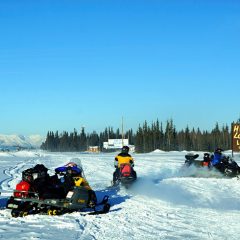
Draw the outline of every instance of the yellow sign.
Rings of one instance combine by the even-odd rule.
[[[240,150],[240,124],[232,124],[232,150],[236,152],[239,152]]]

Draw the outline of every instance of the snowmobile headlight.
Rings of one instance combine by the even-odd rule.
[[[32,176],[34,180],[38,178],[38,173],[33,173]]]
[[[69,191],[66,197],[67,198],[71,198],[73,196],[74,192],[73,191]]]
[[[18,207],[18,205],[14,204],[10,204],[12,203],[8,204],[8,208],[13,209],[17,209]]]

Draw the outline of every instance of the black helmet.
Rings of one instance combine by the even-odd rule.
[[[215,151],[215,153],[217,153],[221,154],[223,151],[224,150],[220,148],[216,148]]]
[[[204,153],[204,154],[203,158],[205,162],[206,162],[210,161],[211,157],[210,159],[210,154],[208,153]]]
[[[46,172],[49,170],[42,164],[37,164],[33,169],[37,172]]]
[[[34,172],[33,168],[31,168],[24,170],[22,173],[22,180],[27,182],[32,183],[33,181],[33,172]]]
[[[122,149],[122,153],[128,153],[129,151],[129,147],[127,146],[123,146]]]

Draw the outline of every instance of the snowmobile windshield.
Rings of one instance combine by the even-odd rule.
[[[66,165],[70,165],[74,166],[74,165],[81,169],[82,169],[82,165],[81,160],[80,158],[74,158],[70,159],[70,161],[65,165],[68,166]]]
[[[72,158],[69,163],[66,164],[67,167],[68,164],[72,164],[74,167],[74,165],[81,170],[81,174],[84,179],[85,177],[85,176],[82,165],[81,160],[80,158]]]

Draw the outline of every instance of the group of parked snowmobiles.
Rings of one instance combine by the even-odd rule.
[[[198,168],[202,168],[207,169],[210,171],[216,171],[227,177],[237,177],[240,173],[240,168],[236,162],[230,156],[226,156],[221,148],[217,148],[214,152],[213,154],[208,153],[204,153],[203,158],[202,160],[197,160],[200,154],[196,154],[190,153],[186,155],[185,156],[185,160],[184,167],[187,167],[194,166]]]
[[[60,215],[66,213],[70,213],[74,211],[79,211],[86,210],[90,211],[90,214],[97,214],[109,212],[110,205],[108,202],[108,196],[105,196],[99,204],[97,201],[96,194],[91,188],[86,180],[82,167],[73,162],[71,162],[63,166],[55,169],[55,173],[52,177],[47,173],[48,169],[42,164],[37,164],[35,167],[27,169],[22,172],[22,180],[17,184],[13,194],[7,202],[6,207],[12,210],[10,214],[14,217],[20,217],[32,214],[36,214],[38,213],[52,215]],[[100,206],[101,209],[96,209]]]
[[[48,169],[42,164],[38,164],[32,168],[27,169],[22,172],[22,180],[17,184],[12,196],[8,199],[6,207],[11,210],[11,215],[14,217],[22,217],[27,215],[40,213],[42,214],[55,215],[59,215],[76,211],[88,210],[89,214],[97,214],[106,213],[110,210],[110,205],[108,202],[108,196],[104,196],[101,202],[97,202],[97,198],[95,193],[91,188],[86,179],[81,164],[76,163],[81,161],[78,159],[73,159],[73,161],[55,169],[55,174],[51,176],[48,173]],[[116,186],[122,185],[128,187],[138,178],[133,168],[133,159],[129,153],[129,146],[124,146],[121,153],[116,156],[115,161],[116,170],[113,174],[113,185]]]

